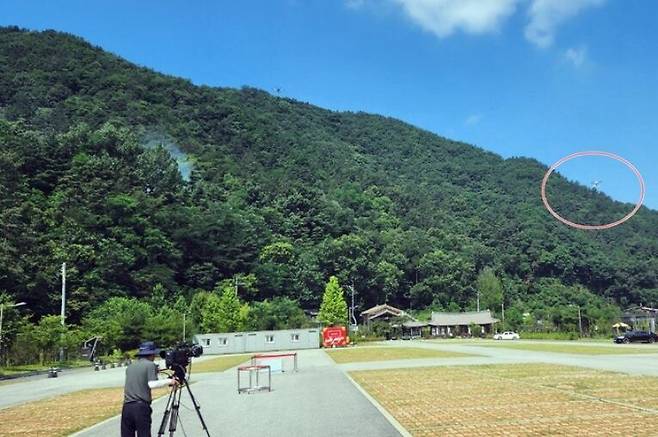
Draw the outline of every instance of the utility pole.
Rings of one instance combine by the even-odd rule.
[[[4,304],[0,304],[0,355],[2,351],[2,326],[3,320]]]
[[[352,285],[347,285],[350,289],[351,293],[351,304],[349,312],[350,323],[354,326],[358,325],[357,324],[357,321],[355,315],[355,293],[354,284],[352,281]]]
[[[240,281],[240,279],[238,275],[237,274],[234,278],[235,296],[238,297],[239,285],[247,285],[247,283],[245,282]]]
[[[65,317],[66,295],[66,263],[63,263],[61,272],[62,274],[62,278],[61,301],[61,324],[64,329],[65,325]],[[64,361],[64,349],[62,345],[60,348],[60,361]]]
[[[2,351],[2,327],[4,312],[4,304],[0,304],[0,354]]]
[[[480,310],[480,292],[478,288],[477,293],[476,304],[477,312],[481,311]]]
[[[501,317],[502,321],[503,329],[505,328],[505,316],[504,307],[505,291],[507,287],[507,283],[505,282],[501,284],[502,288],[501,301]]]

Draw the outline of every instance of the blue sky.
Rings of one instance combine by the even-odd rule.
[[[528,156],[550,164],[570,153],[583,150],[602,150],[619,154],[635,164],[647,181],[646,205],[658,210],[658,30],[652,17],[658,16],[658,2],[635,0],[338,0],[186,1],[20,1],[0,2],[0,24],[72,32],[137,64],[213,86],[253,86],[276,93],[335,110],[359,110],[392,116],[453,139],[461,140],[507,156]],[[580,158],[561,167],[561,173],[586,185],[601,180],[599,188],[616,199],[635,203],[640,191],[633,174],[617,162],[601,158]]]

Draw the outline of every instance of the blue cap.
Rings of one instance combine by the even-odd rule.
[[[147,341],[140,344],[139,349],[136,355],[139,356],[143,356],[158,355],[159,353],[159,349],[157,349],[154,342],[150,341]]]

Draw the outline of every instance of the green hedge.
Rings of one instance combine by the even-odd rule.
[[[521,332],[519,336],[523,339],[534,339],[543,340],[541,339],[550,340],[579,340],[579,335],[575,332]]]

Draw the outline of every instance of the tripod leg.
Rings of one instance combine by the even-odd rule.
[[[165,410],[158,432],[158,436],[163,436],[165,432],[165,427],[169,420],[171,409],[173,399],[175,394],[176,388],[172,388],[169,395],[166,405]]]
[[[176,394],[174,395],[174,399],[171,413],[171,417],[169,425],[169,433],[170,437],[173,437],[175,433],[179,416],[180,399],[182,392],[182,388],[177,387]]]
[[[189,384],[185,378],[184,382],[185,386],[186,387],[194,406],[201,423],[204,430],[207,436],[210,437],[210,435],[208,429],[200,411],[200,406],[197,402],[190,388]]]

